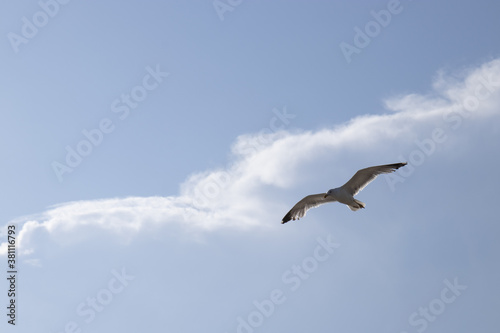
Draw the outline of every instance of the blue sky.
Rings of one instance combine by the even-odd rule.
[[[492,1],[237,1],[125,1],[118,3],[45,0],[1,3],[2,56],[0,81],[3,120],[0,125],[2,228],[0,255],[7,273],[7,226],[16,225],[16,328],[5,320],[0,324],[7,332],[129,332],[163,330],[174,332],[461,332],[497,332],[500,306],[497,204],[500,85],[499,5]],[[344,184],[360,167],[404,161],[409,165],[390,177],[380,176],[357,196],[368,207],[355,213],[337,204],[311,210],[304,219],[281,226],[280,220],[301,197]],[[10,304],[8,280],[3,282],[2,308]]]

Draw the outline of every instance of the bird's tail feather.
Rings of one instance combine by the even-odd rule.
[[[365,208],[366,204],[356,199],[354,199],[354,203],[348,206],[352,211],[356,211],[362,208]]]

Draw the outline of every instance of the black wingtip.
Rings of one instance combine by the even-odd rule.
[[[389,166],[397,170],[398,169],[408,164],[406,163],[408,162],[403,162],[399,163],[392,164]]]
[[[289,211],[284,217],[282,220],[281,224],[284,224],[291,220],[291,214]]]

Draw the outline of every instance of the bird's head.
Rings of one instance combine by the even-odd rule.
[[[324,198],[328,198],[327,197],[332,195],[333,191],[331,189],[329,190],[328,190],[326,194],[325,193]]]

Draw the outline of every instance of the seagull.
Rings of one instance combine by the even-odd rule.
[[[329,202],[333,202],[337,201],[348,206],[352,211],[356,211],[362,208],[365,208],[365,203],[362,202],[354,198],[354,197],[380,174],[390,173],[408,164],[405,162],[370,167],[358,170],[350,180],[342,186],[338,188],[328,190],[326,194],[324,193],[309,195],[300,200],[283,218],[281,223],[283,224],[291,220],[299,219],[305,216],[307,211],[310,209]]]

